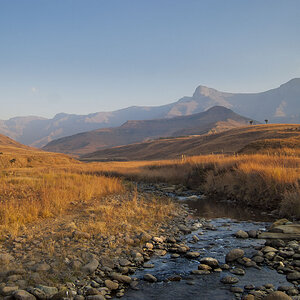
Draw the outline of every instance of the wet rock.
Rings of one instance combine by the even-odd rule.
[[[247,232],[249,237],[252,238],[256,238],[257,236],[257,231],[255,230],[250,230]]]
[[[276,253],[274,252],[268,252],[265,254],[265,258],[269,260],[273,260],[273,259],[276,255]]]
[[[168,280],[174,282],[182,281],[180,280],[182,279],[181,276],[177,275],[173,275],[173,276],[168,277]]]
[[[110,290],[117,290],[119,286],[119,284],[110,280],[105,280],[105,286]]]
[[[200,256],[200,253],[198,252],[187,252],[186,255],[187,258],[192,258],[190,259],[195,258],[196,258]]]
[[[129,260],[125,259],[120,259],[119,262],[120,266],[124,267],[132,265],[131,264],[131,262]]]
[[[157,243],[163,243],[164,241],[162,238],[158,237],[153,237],[152,240]]]
[[[295,281],[300,279],[300,272],[296,272],[298,271],[294,272],[293,272],[287,275],[287,280],[291,281]]]
[[[232,249],[228,254],[227,252],[226,259],[225,257],[226,262],[232,262],[238,259],[238,258],[242,258],[244,255],[244,250],[237,248],[236,249]]]
[[[144,280],[152,283],[157,282],[157,278],[151,274],[145,274],[143,278],[144,278]]]
[[[200,264],[199,266],[198,264],[198,270],[205,270],[210,271],[213,269],[208,265],[204,264]]]
[[[210,266],[212,268],[217,268],[219,267],[219,263],[218,260],[215,259],[211,257],[206,257],[200,260],[201,264],[204,264]]]
[[[236,238],[240,238],[244,239],[249,237],[248,233],[242,230],[240,230],[235,233]]]
[[[171,258],[179,258],[181,256],[179,254],[175,253],[171,255]]]
[[[231,292],[236,293],[243,293],[243,289],[238,287],[232,286],[230,289]]]
[[[154,268],[155,265],[153,264],[145,263],[143,266],[143,268]]]
[[[220,281],[225,284],[234,284],[238,282],[240,280],[236,277],[232,276],[226,276],[222,278],[221,279]]]
[[[239,268],[235,268],[229,271],[232,272],[230,273],[237,275],[245,275],[245,271],[243,269]]]
[[[280,291],[276,291],[271,293],[267,296],[262,299],[265,300],[291,300],[293,299],[284,293]]]
[[[264,258],[261,256],[255,256],[251,259],[256,263],[263,263],[264,262]]]
[[[14,292],[13,295],[16,300],[34,300],[37,298],[28,292],[24,290],[18,290]]]
[[[196,275],[206,275],[210,274],[210,271],[206,270],[193,270],[192,269],[191,274]]]

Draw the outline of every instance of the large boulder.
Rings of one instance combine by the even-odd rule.
[[[244,250],[237,248],[236,249],[232,249],[228,254],[227,252],[226,259],[225,257],[226,262],[232,262],[238,259],[243,257],[244,255]]]

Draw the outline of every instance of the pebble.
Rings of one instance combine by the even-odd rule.
[[[157,282],[157,278],[151,274],[147,273],[149,274],[146,274],[143,276],[144,280],[152,283]]]
[[[221,279],[220,281],[225,284],[234,284],[238,282],[240,280],[236,277],[232,276],[226,276],[222,278]]]

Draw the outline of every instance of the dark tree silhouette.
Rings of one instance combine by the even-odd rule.
[[[265,123],[268,124],[268,119],[265,119]]]
[[[253,122],[255,121],[251,120],[249,121],[250,125],[253,125]]]

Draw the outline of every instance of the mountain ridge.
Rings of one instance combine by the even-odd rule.
[[[109,112],[101,112],[91,113],[87,115],[81,115],[62,113],[58,113],[51,119],[35,116],[21,117],[17,117],[6,120],[0,120],[0,133],[4,134],[24,144],[37,147],[42,147],[54,139],[101,128],[120,126],[128,120],[136,119],[141,120],[145,119],[168,118],[189,115],[196,113],[202,112],[214,106],[219,105],[232,109],[238,114],[245,115],[262,122],[267,118],[270,122],[279,123],[300,123],[300,78],[294,78],[276,88],[271,89],[267,91],[255,93],[238,93],[222,92],[215,89],[200,84],[195,90],[192,96],[186,96],[179,99],[178,101],[160,106],[133,106]]]
[[[172,118],[168,118],[148,120],[130,120],[118,127],[100,129],[58,139],[53,141],[42,148],[47,151],[79,155],[101,149],[130,144],[143,141],[164,137],[206,133],[212,130],[222,130],[222,125],[220,128],[220,122],[223,121],[226,129],[238,126],[249,124],[250,119],[239,115],[231,110],[221,106],[215,106],[203,112],[186,116],[180,116]]]

